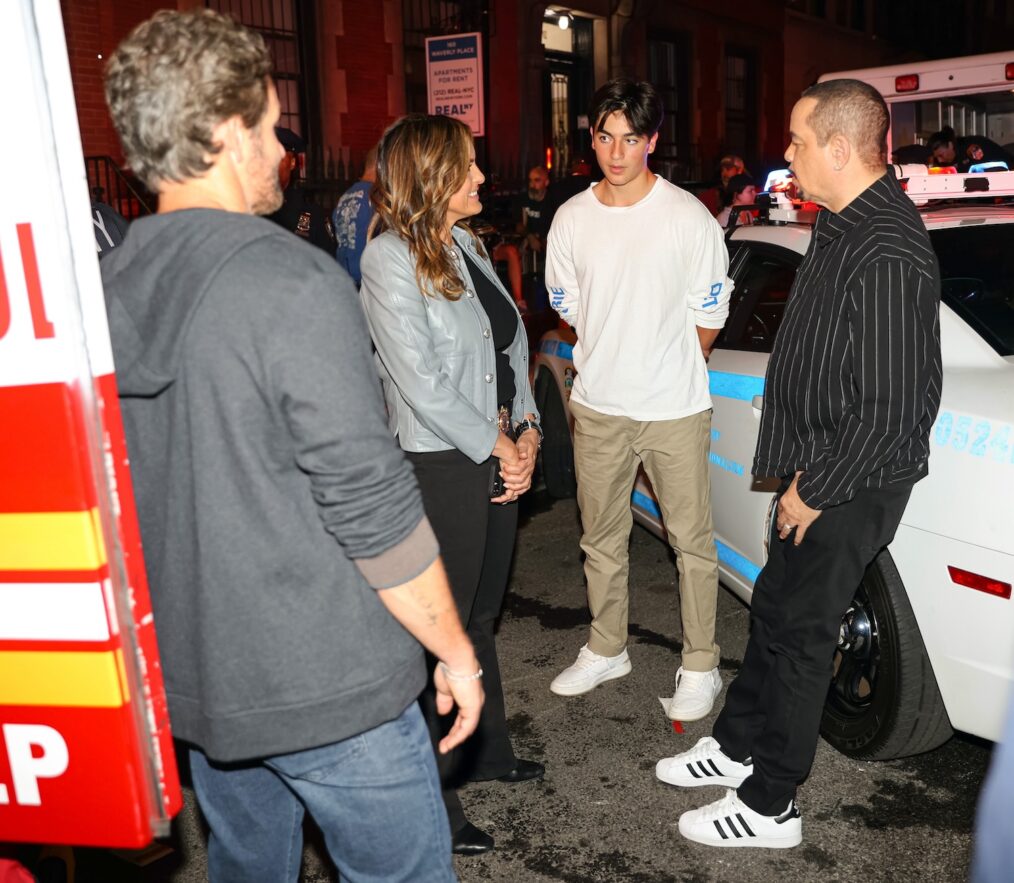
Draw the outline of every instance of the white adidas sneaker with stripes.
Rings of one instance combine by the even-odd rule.
[[[722,752],[718,742],[713,737],[704,737],[690,750],[659,761],[656,765],[656,777],[666,783],[683,787],[696,787],[714,785],[736,788],[753,773],[752,763],[743,764],[730,759]]]
[[[689,840],[703,844],[722,848],[731,847],[789,848],[797,846],[802,842],[801,817],[795,802],[791,801],[784,812],[774,817],[762,815],[750,809],[739,799],[735,790],[729,789],[725,797],[701,808],[683,813],[680,817],[678,827],[681,834]]]

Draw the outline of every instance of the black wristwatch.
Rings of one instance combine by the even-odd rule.
[[[542,441],[543,443],[544,434],[538,422],[526,418],[517,424],[516,429],[517,438],[527,430],[533,430],[537,432],[539,439],[538,445],[541,449]]]

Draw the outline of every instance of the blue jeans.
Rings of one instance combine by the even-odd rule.
[[[1002,883],[1011,879],[1011,870],[1014,863],[1014,846],[1010,834],[1010,825],[1014,807],[1014,695],[1012,695],[1001,740],[994,748],[989,770],[980,794],[976,816],[974,845],[970,879],[972,883]]]
[[[399,718],[341,742],[244,764],[216,764],[195,748],[189,754],[196,797],[210,828],[208,848],[208,876],[211,883],[282,883],[297,880],[302,858],[302,823],[305,810],[323,831],[329,853],[345,883],[408,883],[446,883],[457,880],[452,869],[449,829],[429,735],[417,703],[411,704]]]

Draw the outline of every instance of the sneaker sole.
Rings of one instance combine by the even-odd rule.
[[[554,694],[564,696],[572,696],[581,695],[590,691],[600,684],[610,680],[617,679],[630,673],[633,668],[629,660],[625,663],[620,665],[594,680],[589,685],[561,686],[551,683],[550,689]]]
[[[786,849],[795,847],[801,844],[802,840],[801,830],[791,837],[775,838],[760,836],[723,839],[714,839],[696,834],[691,830],[684,830],[682,818],[679,823],[679,832],[684,838],[703,845],[721,848],[753,848]]]
[[[670,785],[678,787],[694,787],[721,786],[736,789],[748,778],[749,774],[740,778],[735,778],[715,775],[710,777],[703,777],[699,779],[690,777],[686,780],[677,778],[673,776],[669,777],[660,773],[657,767],[655,773],[658,780]]]

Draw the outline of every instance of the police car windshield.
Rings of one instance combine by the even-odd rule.
[[[930,235],[940,263],[943,301],[956,312],[1002,356],[1014,355],[1014,224],[978,225],[934,230]]]

